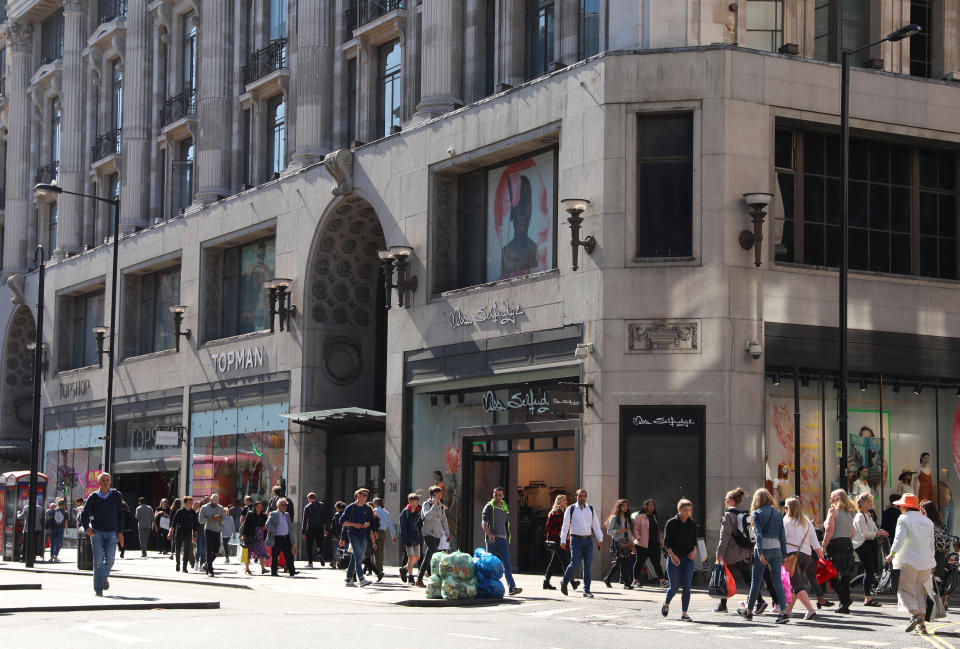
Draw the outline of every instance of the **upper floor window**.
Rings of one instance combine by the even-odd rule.
[[[746,47],[775,53],[783,44],[783,34],[784,0],[748,0],[746,6]]]
[[[51,161],[55,163],[59,163],[61,140],[61,130],[62,112],[59,100],[54,100],[52,104],[51,125]]]
[[[197,36],[196,15],[195,11],[189,11],[181,16],[182,42],[182,90],[196,89],[197,71]]]
[[[692,233],[693,211],[692,195],[693,187],[693,120],[690,114],[676,115],[641,115],[638,119],[638,135],[637,258],[689,257],[693,256],[693,238]]]
[[[910,57],[910,75],[929,78],[931,74],[931,37],[932,15],[932,0],[910,0],[910,23],[918,25],[923,29],[909,39]]]
[[[6,74],[6,48],[0,48],[0,96],[6,96],[5,82]]]
[[[852,139],[850,148],[849,239],[849,268],[859,270],[957,280],[958,164],[956,152],[895,144],[876,140]],[[784,223],[782,241],[777,253],[777,260],[833,268],[839,265],[840,219],[840,191],[839,138],[818,132],[777,129],[775,161],[779,187],[784,205]]]
[[[49,204],[47,231],[48,252],[53,252],[57,247],[58,204],[55,202]]]
[[[399,39],[380,46],[378,50],[378,117],[377,132],[380,137],[389,135],[394,127],[399,128],[401,124],[401,103],[402,99],[401,88],[402,51]]]
[[[269,39],[272,41],[287,38],[287,0],[270,0],[269,7]]]
[[[171,216],[174,216],[190,205],[193,199],[193,177],[194,147],[192,138],[187,138],[177,144],[177,157],[172,163],[173,168],[172,197],[171,203],[173,212]]]
[[[526,42],[526,78],[534,78],[547,72],[554,58],[554,0],[526,0],[526,16],[525,20]]]
[[[825,61],[840,62],[842,50],[856,49],[868,43],[869,8],[867,0],[815,0],[814,58]],[[860,64],[867,58],[867,51],[856,54],[851,60],[851,64]]]
[[[137,354],[145,354],[173,348],[175,342],[170,307],[180,303],[180,267],[177,266],[143,275],[139,279],[139,320],[137,348]]]
[[[100,24],[109,22],[119,17],[125,17],[127,13],[128,0],[98,0],[98,19]]]
[[[229,248],[223,251],[222,294],[225,298],[222,304],[220,328],[221,338],[269,329],[269,304],[263,282],[273,279],[275,270],[275,242],[273,237]]]
[[[600,0],[580,0],[579,17],[579,59],[587,58],[599,52],[600,24]]]
[[[349,144],[357,140],[357,100],[358,68],[357,57],[347,60],[347,143]]]
[[[59,367],[63,370],[90,366],[98,363],[96,337],[91,328],[104,325],[104,292],[100,290],[80,295],[61,297],[62,318],[63,316],[69,336],[61,353]]]
[[[267,101],[268,127],[268,170],[271,175],[279,174],[286,166],[286,120],[285,115],[286,103],[283,95],[279,95]]]
[[[42,21],[41,26],[41,64],[47,64],[62,59],[63,54],[64,30],[64,18],[63,9],[61,9]]]
[[[111,63],[111,130],[115,131],[121,129],[122,125],[123,82],[123,65],[120,59],[116,58]]]

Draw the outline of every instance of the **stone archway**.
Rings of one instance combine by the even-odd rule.
[[[18,447],[22,447],[22,451],[14,455],[23,455],[23,462],[29,462],[29,450],[28,441],[31,435],[34,355],[26,346],[36,340],[36,329],[33,313],[22,303],[12,314],[4,339],[2,385],[0,389],[0,445]]]

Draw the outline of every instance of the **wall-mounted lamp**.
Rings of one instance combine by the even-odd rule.
[[[290,329],[288,322],[297,314],[297,307],[291,304],[291,292],[289,288],[292,283],[292,279],[282,278],[275,278],[264,282],[264,286],[268,291],[270,322],[270,332],[274,334],[276,317],[279,316],[279,331],[283,332]]]
[[[187,307],[183,305],[174,305],[169,307],[173,317],[174,326],[175,346],[176,352],[180,352],[180,338],[183,337],[188,340],[190,340],[191,334],[191,329],[182,330],[183,315],[185,312]]]
[[[46,355],[48,350],[47,346],[44,342],[41,346],[41,357],[40,368],[45,378],[46,376],[48,365],[48,360]],[[26,345],[26,349],[35,355],[37,350],[37,345],[34,341]]]
[[[587,254],[592,254],[596,246],[596,240],[591,234],[580,241],[580,231],[583,218],[581,215],[590,205],[590,201],[586,199],[569,198],[561,200],[561,206],[569,215],[567,219],[571,230],[571,238],[570,242],[572,250],[572,270],[577,272],[578,268],[579,247],[582,246]]]
[[[755,266],[759,267],[761,263],[761,243],[763,239],[763,223],[766,213],[765,209],[773,198],[773,194],[761,192],[743,194],[743,198],[752,209],[750,213],[753,224],[753,232],[746,230],[741,231],[739,238],[739,243],[744,250],[748,250],[753,246],[755,255]]]
[[[378,251],[378,256],[381,264],[384,277],[385,295],[385,307],[388,311],[391,307],[392,290],[396,288],[398,297],[398,307],[403,308],[407,291],[416,291],[418,284],[418,277],[410,275],[410,267],[409,258],[414,250],[408,246],[395,245],[385,250]],[[397,278],[396,283],[393,282],[394,267],[396,267]]]
[[[104,339],[109,330],[106,326],[101,325],[92,327],[92,330],[96,337],[98,360],[99,369],[103,367],[103,355],[112,355],[112,350],[104,350]]]

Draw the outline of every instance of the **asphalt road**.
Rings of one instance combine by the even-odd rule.
[[[220,610],[167,610],[0,614],[0,648],[122,647],[157,646],[192,648],[274,648],[374,646],[395,649],[440,647],[458,649],[518,647],[524,649],[582,649],[714,647],[735,649],[795,646],[816,649],[858,649],[887,647],[896,649],[960,647],[960,613],[950,613],[946,619],[930,627],[935,633],[926,637],[904,633],[905,617],[892,605],[870,610],[856,605],[852,616],[824,613],[808,623],[796,618],[786,626],[774,625],[772,615],[757,616],[750,624],[731,614],[713,614],[713,601],[701,594],[695,595],[690,613],[695,622],[679,622],[679,597],[668,619],[660,617],[661,590],[652,589],[629,593],[618,589],[595,588],[596,600],[583,599],[576,591],[564,600],[538,589],[532,580],[522,579],[525,590],[516,603],[480,608],[418,608],[375,599],[374,588],[392,592],[401,587],[396,578],[365,590],[350,589],[351,600],[337,597],[344,590],[339,572],[308,573],[305,580],[258,578],[255,590],[215,587],[198,583],[155,582],[136,579],[114,579],[107,597],[213,600],[220,601]],[[92,595],[89,576],[15,573],[22,582],[42,581],[47,599]],[[0,602],[26,596],[13,591],[0,591]],[[369,601],[355,597],[369,592]],[[412,591],[411,596],[420,597],[423,591]]]

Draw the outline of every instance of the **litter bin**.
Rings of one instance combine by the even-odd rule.
[[[89,536],[81,529],[78,534],[77,541],[77,566],[78,570],[93,571],[92,543]]]

